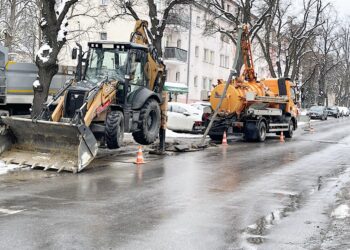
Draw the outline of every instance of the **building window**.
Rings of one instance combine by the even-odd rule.
[[[209,79],[208,82],[208,90],[211,90],[213,82],[213,79]]]
[[[203,61],[205,62],[209,62],[209,50],[208,49],[204,49],[204,56]]]
[[[199,46],[196,46],[195,49],[195,57],[199,57]]]
[[[194,79],[194,87],[198,87],[198,76],[195,76]]]
[[[100,32],[100,40],[107,40],[107,32]]]
[[[176,82],[180,82],[180,72],[176,72]]]
[[[225,67],[225,56],[221,54],[220,57],[220,67]]]
[[[214,64],[214,61],[215,55],[214,51],[211,51],[210,54],[210,63],[213,64]]]
[[[229,68],[229,56],[225,56],[225,67],[228,68]]]
[[[166,47],[169,47],[172,39],[171,40],[172,37],[171,36],[167,36],[166,39]]]
[[[196,27],[200,28],[198,27],[200,27],[200,23],[201,21],[199,16],[197,16],[196,21]]]
[[[177,48],[181,48],[181,39],[178,39],[177,42]]]
[[[202,89],[205,90],[207,89],[207,77],[203,77],[202,82]]]
[[[109,4],[109,0],[100,0],[100,5],[105,6]]]

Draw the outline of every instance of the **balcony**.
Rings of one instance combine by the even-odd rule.
[[[187,60],[187,51],[176,47],[165,47],[164,54],[164,62],[167,64],[178,65],[182,65],[186,64]]]

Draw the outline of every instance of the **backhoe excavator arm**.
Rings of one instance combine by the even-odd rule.
[[[148,62],[146,66],[145,70],[149,83],[150,89],[157,93],[161,94],[162,99],[161,108],[162,119],[161,120],[161,125],[159,133],[160,143],[159,148],[162,153],[165,149],[165,138],[167,123],[167,104],[168,102],[167,97],[167,93],[163,91],[163,87],[165,82],[165,71],[166,67],[162,61],[158,56],[158,53],[155,47],[152,45],[153,41],[153,37],[148,28],[148,22],[143,20],[137,20],[136,22],[134,31],[131,35],[130,42],[132,42],[143,45],[147,45],[149,49],[148,56]]]
[[[241,47],[243,60],[244,66],[243,76],[246,81],[251,82],[256,80],[256,76],[254,66],[253,58],[251,48],[251,44],[249,34],[249,30],[248,25],[243,25],[242,31],[241,42]]]

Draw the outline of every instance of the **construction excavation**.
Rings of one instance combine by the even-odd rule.
[[[22,0],[0,1],[0,250],[75,249],[121,249],[130,250],[159,249],[204,250],[221,249],[244,250],[350,250],[350,45],[349,1],[330,0],[276,1],[240,0],[206,1],[176,0],[98,0],[50,0],[44,1]],[[343,16],[337,12],[337,1],[349,10]]]
[[[123,146],[124,133],[131,133],[136,143],[143,145],[154,144],[159,137],[159,153],[164,152],[167,116],[167,94],[163,89],[166,78],[165,67],[151,43],[147,22],[139,20],[136,24],[129,43],[107,42],[88,42],[88,52],[83,52],[80,45],[72,52],[72,58],[78,60],[75,78],[67,81],[51,100],[44,104],[39,115],[31,118],[25,117],[4,115],[0,117],[1,133],[0,139],[1,145],[0,152],[1,160],[7,163],[47,170],[68,171],[76,173],[89,166],[97,155],[100,146],[113,150]],[[236,58],[232,69],[236,67],[239,55],[243,57],[243,68],[241,76],[232,71],[228,81],[218,80],[218,85],[212,90],[210,98],[210,113],[204,113],[203,117],[206,128],[200,147],[205,147],[205,139],[208,134],[213,141],[222,141],[225,134],[240,134],[248,141],[265,141],[268,132],[291,138],[297,127],[298,114],[292,81],[286,78],[257,80],[253,62],[248,26],[245,25],[239,28]]]
[[[8,164],[16,164],[49,170],[79,172],[89,165],[97,155],[98,147],[106,145],[108,149],[115,149],[122,146],[124,133],[132,133],[134,139],[138,144],[147,145],[154,143],[160,137],[160,151],[164,145],[167,99],[163,89],[165,78],[165,64],[157,57],[157,52],[149,42],[147,21],[137,21],[129,43],[90,42],[88,51],[84,53],[80,50],[73,53],[73,58],[78,57],[77,73],[75,78],[67,82],[48,103],[44,104],[41,113],[37,117],[27,118],[11,116],[1,116],[0,120],[1,130],[0,142],[1,146],[0,151],[1,159]]]

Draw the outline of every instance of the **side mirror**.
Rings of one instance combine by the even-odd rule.
[[[72,55],[71,56],[73,60],[77,59],[78,51],[78,49],[77,48],[73,48],[72,51]]]

